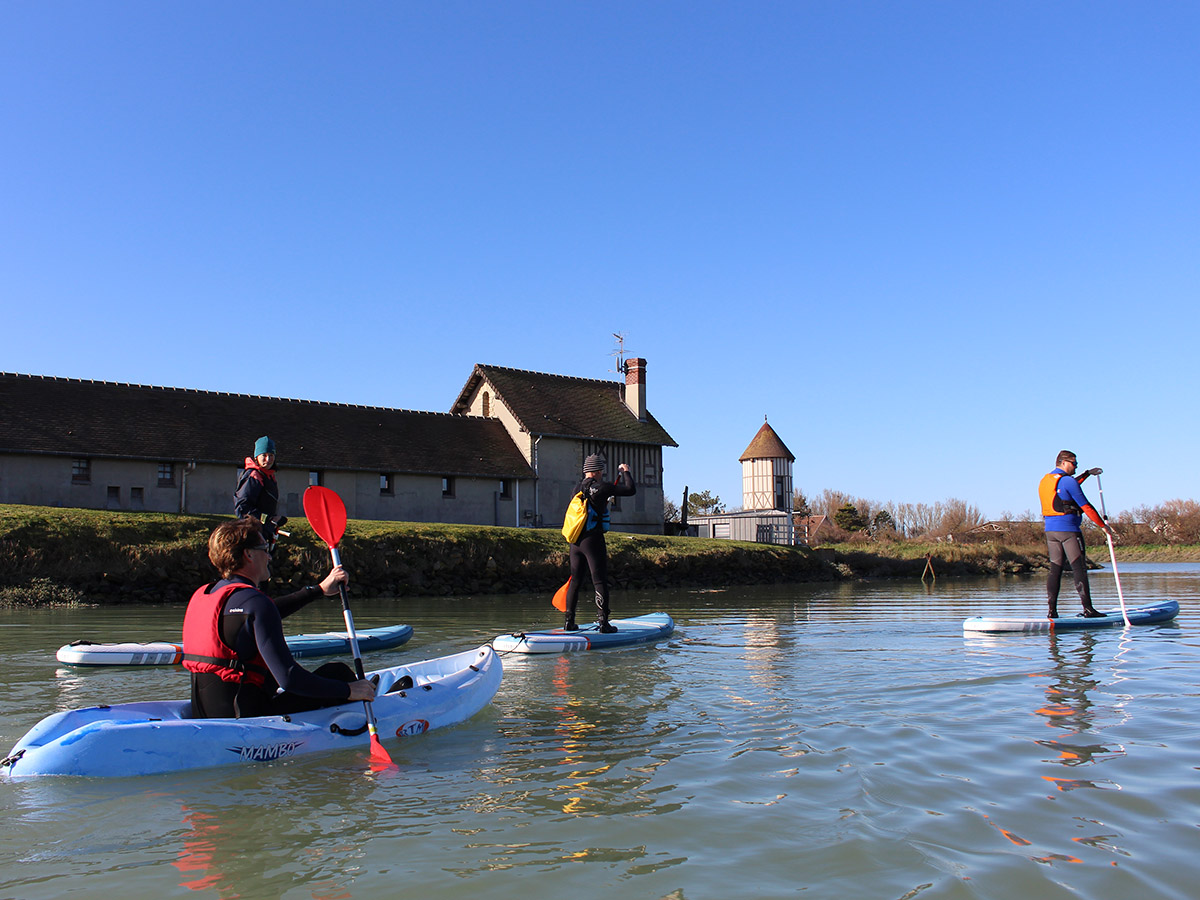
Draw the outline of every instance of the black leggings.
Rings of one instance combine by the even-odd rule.
[[[1086,563],[1086,552],[1082,534],[1078,532],[1046,532],[1049,560],[1049,573],[1047,583],[1047,593],[1049,608],[1056,610],[1063,569],[1065,560],[1070,562],[1075,587],[1085,610],[1093,609]]]
[[[597,528],[582,537],[577,544],[571,544],[569,552],[570,568],[570,586],[567,593],[566,602],[567,607],[566,614],[567,619],[573,621],[575,616],[580,586],[585,566],[590,574],[594,589],[599,621],[603,624],[607,622],[609,617],[609,595],[607,579],[607,552],[603,529]]]

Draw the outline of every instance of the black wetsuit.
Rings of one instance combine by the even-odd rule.
[[[344,703],[349,699],[349,682],[357,680],[355,672],[343,662],[327,663],[312,673],[296,662],[287,646],[281,620],[323,594],[318,587],[312,586],[273,601],[246,580],[236,577],[216,584],[245,581],[246,589],[233,591],[226,601],[221,618],[221,639],[243,660],[253,660],[260,651],[270,673],[265,686],[222,681],[216,673],[192,673],[192,708],[194,717],[244,717],[285,714]],[[281,686],[285,693],[276,693]]]
[[[589,505],[589,511],[584,530],[578,541],[569,545],[570,583],[566,598],[566,620],[568,624],[574,623],[580,585],[585,566],[590,574],[595,592],[595,600],[598,610],[598,620],[602,626],[608,622],[610,612],[607,576],[607,552],[604,534],[607,520],[607,504],[610,497],[635,495],[636,489],[629,472],[621,472],[616,484],[607,483],[598,478],[584,478],[575,492],[582,492]]]

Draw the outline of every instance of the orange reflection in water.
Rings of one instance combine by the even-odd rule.
[[[219,890],[221,897],[240,897],[228,884],[222,884],[223,878],[215,866],[215,858],[217,851],[216,837],[220,829],[219,823],[214,815],[192,810],[185,806],[181,808],[184,814],[183,821],[192,829],[184,838],[179,854],[173,865],[186,876],[194,874],[200,876],[180,882],[180,886],[194,891]]]

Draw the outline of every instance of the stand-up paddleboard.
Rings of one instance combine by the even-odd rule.
[[[613,633],[601,633],[596,623],[582,626],[577,631],[569,632],[560,629],[520,632],[497,636],[492,642],[492,648],[501,653],[550,654],[619,647],[653,642],[668,637],[675,630],[672,618],[664,613],[654,613],[625,619],[614,619],[610,623],[618,629]]]
[[[1123,627],[1126,621],[1119,609],[1108,612],[1103,616],[1092,618],[1061,616],[1055,619],[1044,617],[1034,618],[974,616],[963,621],[964,632],[987,633],[1047,633],[1100,628]],[[1179,607],[1177,601],[1169,600],[1155,604],[1128,610],[1130,625],[1150,625],[1171,621],[1178,615]]]
[[[183,650],[182,645],[168,642],[147,642],[95,643],[81,639],[58,649],[56,657],[60,663],[78,666],[159,666],[181,664]],[[323,633],[304,634],[285,637],[291,654],[296,658],[339,654],[351,650],[347,632],[330,631]],[[399,624],[370,629],[356,630],[360,651],[365,652],[387,649],[403,645],[411,638],[413,631],[411,625]]]

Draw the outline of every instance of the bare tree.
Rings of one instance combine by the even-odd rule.
[[[854,500],[851,496],[842,492],[826,488],[822,491],[821,495],[809,502],[814,514],[827,516],[832,519],[837,510]]]
[[[1200,504],[1193,500],[1175,499],[1154,507],[1138,507],[1133,510],[1134,517],[1150,527],[1153,532],[1170,544],[1189,544],[1200,543]]]
[[[974,506],[956,498],[951,498],[941,505],[941,514],[937,529],[938,533],[946,535],[971,529],[983,524],[984,520],[980,510]]]

